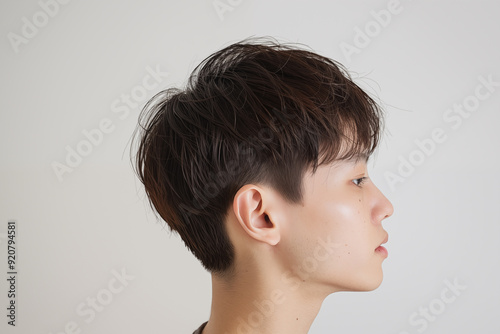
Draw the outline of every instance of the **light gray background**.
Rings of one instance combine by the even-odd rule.
[[[42,6],[35,0],[1,3],[0,152],[0,277],[6,277],[6,221],[14,218],[18,223],[18,274],[17,327],[6,326],[7,280],[0,279],[1,333],[62,333],[73,321],[82,333],[190,333],[209,317],[211,290],[210,276],[176,237],[151,215],[142,188],[130,169],[128,143],[145,100],[161,89],[184,84],[190,71],[209,54],[244,37],[270,35],[282,41],[304,43],[317,52],[346,64],[358,83],[381,101],[387,113],[386,136],[370,167],[371,178],[394,204],[395,214],[383,224],[390,235],[388,259],[384,263],[384,283],[372,293],[337,293],[327,298],[309,333],[498,333],[500,305],[499,270],[500,247],[499,180],[499,155],[500,87],[496,87],[456,129],[442,118],[453,105],[472,101],[480,76],[500,83],[500,34],[499,3],[495,1],[400,1],[400,11],[379,31],[373,30],[370,43],[349,59],[341,50],[341,43],[353,44],[357,29],[377,28],[372,11],[386,10],[390,1],[254,1],[220,0],[233,8],[219,17],[212,1],[73,1],[62,5],[43,23]],[[65,162],[68,146],[74,149],[86,138],[82,132],[97,128],[103,119],[109,119],[113,127],[72,172],[65,173],[60,182],[51,164]],[[385,174],[396,173],[400,159],[418,158],[416,141],[430,138],[433,128],[441,128],[446,137],[404,181],[391,188]],[[134,107],[115,114],[112,104],[124,106],[120,101],[122,94],[138,93],[149,68],[170,73]],[[32,22],[34,15],[43,26],[16,51],[9,39],[9,33],[22,35],[23,17]],[[108,304],[91,319],[78,313],[77,308],[98,296]],[[446,280],[465,286],[449,304],[440,300]],[[109,293],[109,282],[115,284],[113,270],[132,276],[119,293]],[[431,322],[418,314],[411,323],[412,314],[430,306],[437,313]]]

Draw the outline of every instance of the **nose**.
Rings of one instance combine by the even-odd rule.
[[[387,218],[391,216],[394,212],[394,208],[392,204],[380,190],[374,185],[375,191],[374,191],[373,214],[373,218],[376,223],[378,223]]]

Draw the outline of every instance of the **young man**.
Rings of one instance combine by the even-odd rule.
[[[381,245],[389,239],[380,222],[393,214],[393,206],[368,178],[367,161],[379,143],[382,126],[381,111],[375,102],[353,82],[340,64],[312,52],[272,40],[249,39],[229,46],[211,55],[195,69],[185,90],[171,89],[161,92],[148,103],[141,117],[141,132],[136,164],[137,171],[153,207],[212,275],[213,297],[210,318],[194,333],[205,334],[270,333],[303,334],[307,333],[325,298],[336,291],[369,291],[378,287],[382,280],[382,263],[388,253]]]

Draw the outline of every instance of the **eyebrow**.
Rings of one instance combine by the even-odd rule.
[[[367,164],[370,157],[370,155],[364,152],[355,154],[350,158],[345,160],[347,162],[351,163],[355,163],[360,160]]]
[[[360,158],[366,163],[367,163],[370,157],[370,155],[366,153],[359,153],[361,154],[356,155]]]
[[[368,164],[368,160],[370,159],[370,155],[364,152],[360,153],[357,153],[348,159],[345,159],[344,161],[349,164],[355,165],[359,163],[359,162],[363,162],[366,164]]]
[[[336,160],[332,162],[332,166],[346,165],[350,165],[354,167],[360,161],[364,162],[367,166],[368,165],[368,161],[370,157],[370,155],[364,152],[353,154],[349,159]]]
[[[371,155],[365,152],[360,152],[362,153],[357,153],[353,154],[350,158],[347,158],[335,160],[331,163],[333,165],[332,166],[340,163],[341,164],[350,164],[355,165],[360,161],[361,161],[368,165],[368,160],[370,159]]]

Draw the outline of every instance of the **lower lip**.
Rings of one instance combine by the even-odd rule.
[[[389,256],[388,255],[388,252],[386,248],[382,246],[380,246],[376,248],[375,251],[376,252],[380,254],[385,257]]]

